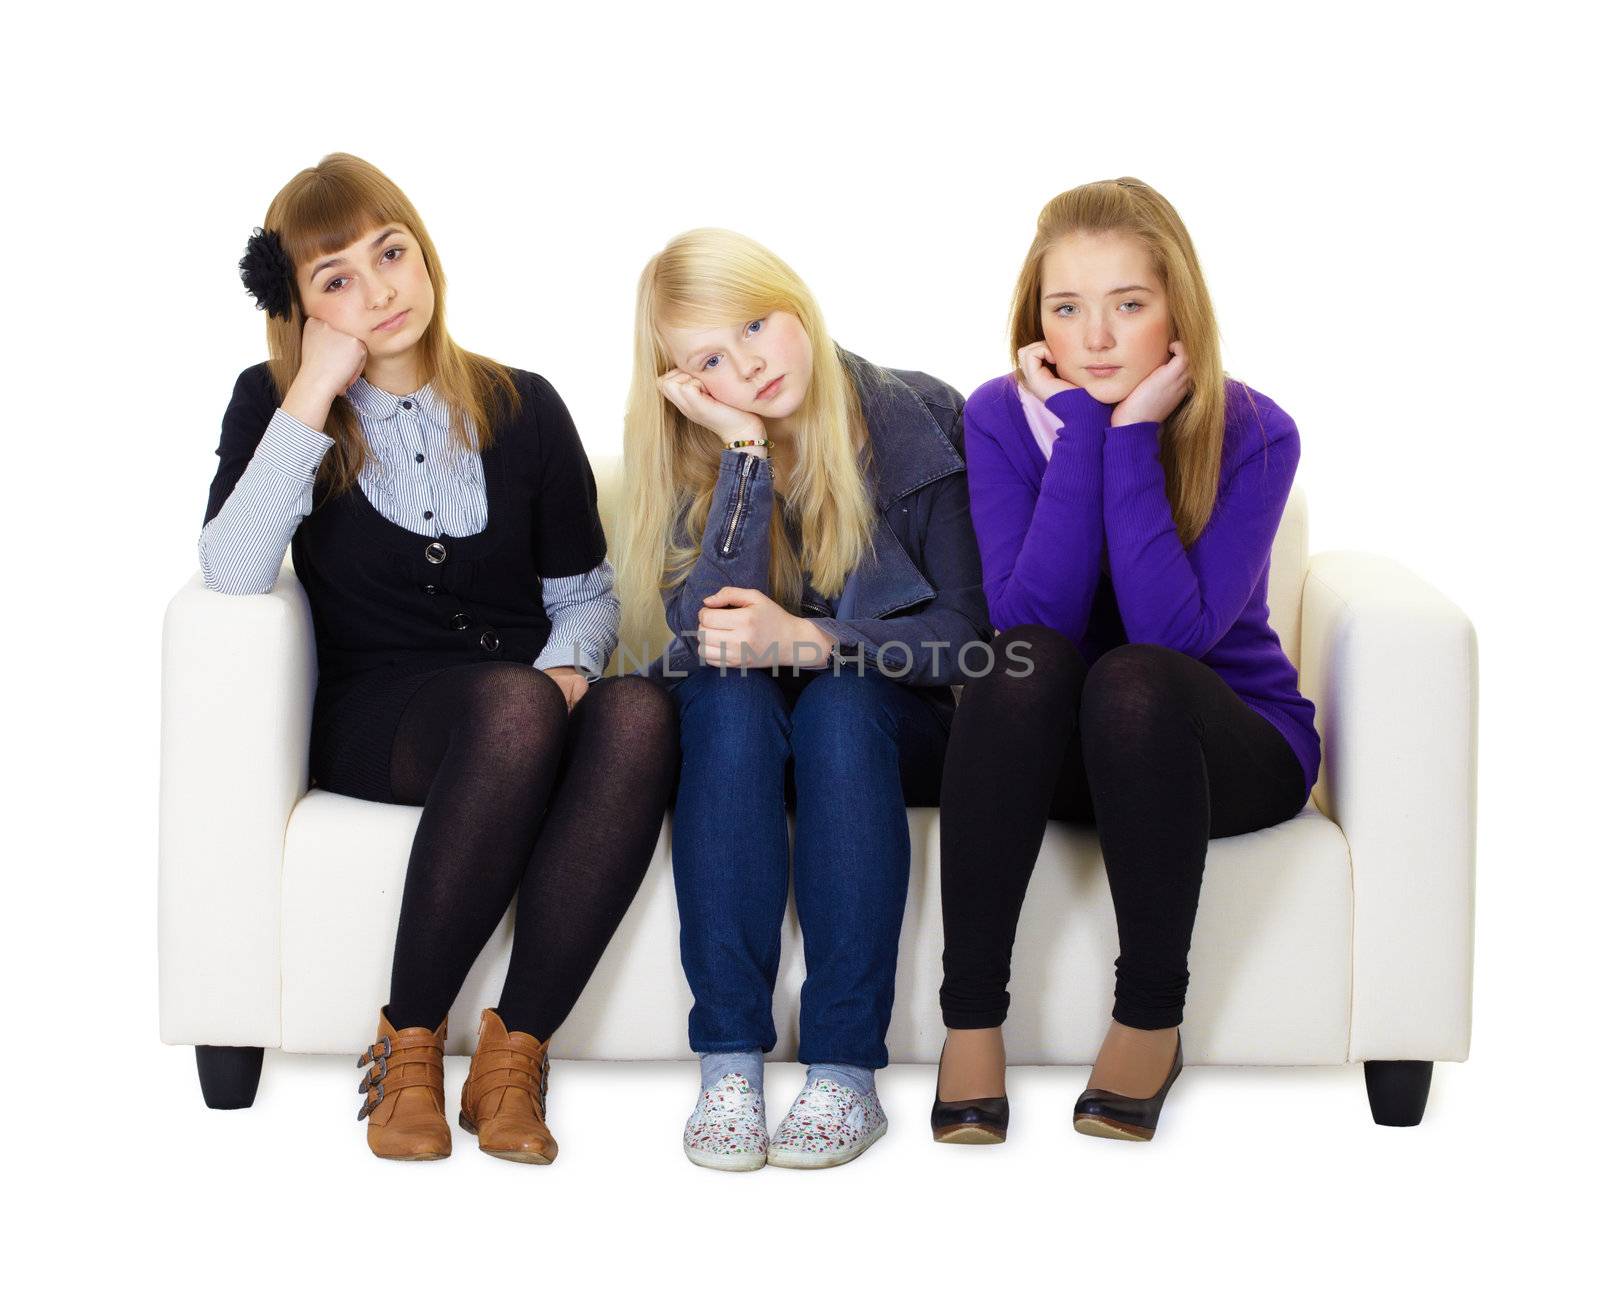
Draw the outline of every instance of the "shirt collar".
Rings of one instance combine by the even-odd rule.
[[[363,377],[358,377],[345,393],[352,405],[365,417],[378,420],[386,420],[393,417],[405,401],[412,401],[435,426],[449,429],[449,408],[429,383],[412,393],[402,396],[391,394],[372,385]]]
[[[940,478],[964,469],[964,460],[915,390],[898,376],[840,347],[839,352],[855,383],[868,430],[878,509],[884,511],[895,501]]]

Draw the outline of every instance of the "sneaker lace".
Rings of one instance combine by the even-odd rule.
[[[702,1118],[718,1120],[743,1117],[754,1112],[757,1101],[757,1094],[747,1082],[735,1082],[719,1088],[709,1088],[702,1101]]]

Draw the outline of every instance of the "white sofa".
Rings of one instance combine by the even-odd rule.
[[[1308,560],[1305,501],[1296,490],[1273,548],[1269,601],[1274,624],[1316,710],[1325,753],[1312,803],[1288,823],[1211,843],[1193,944],[1184,1031],[1186,1061],[1197,1064],[1364,1064],[1376,1121],[1403,1125],[1421,1119],[1433,1060],[1464,1061],[1469,1047],[1475,859],[1477,664],[1475,629],[1460,609],[1401,565],[1373,555],[1332,551]],[[354,1053],[369,1041],[386,989],[407,856],[420,808],[364,802],[307,788],[307,744],[315,675],[311,620],[303,590],[287,567],[269,594],[238,597],[209,593],[196,575],[171,601],[164,622],[159,901],[161,1036],[167,1043],[196,1045],[205,1099],[216,1108],[252,1102],[263,1049]],[[1014,1063],[1092,1063],[1110,1011],[1118,937],[1094,833],[1052,822],[1034,875],[1017,943],[1006,1045]],[[689,993],[678,963],[676,916],[665,827],[643,886],[577,1008],[553,1042],[557,1058],[685,1059]],[[937,809],[910,810],[913,869],[888,1046],[895,1061],[934,1062],[941,1040]],[[467,1053],[480,1009],[496,1000],[511,940],[508,916],[478,960],[451,1013],[449,1051]],[[802,963],[792,907],[775,1001],[779,1059],[793,1059]],[[612,540],[620,473],[616,461],[596,462],[603,516]],[[630,626],[624,636],[637,650],[648,632]]]

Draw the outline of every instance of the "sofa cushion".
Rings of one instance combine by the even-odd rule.
[[[1311,807],[1277,827],[1211,842],[1190,964],[1192,978],[1184,1026],[1186,1060],[1246,1064],[1344,1063],[1350,1010],[1351,878],[1348,848],[1337,828]],[[387,989],[407,857],[421,809],[367,802],[313,790],[296,806],[288,827],[283,884],[283,1049],[306,1052],[354,1052],[368,1042]],[[1007,1047],[1013,1063],[1085,1063],[1093,1060],[1110,1013],[1117,931],[1094,830],[1051,822],[1029,892],[1016,948]],[[678,921],[671,879],[669,834],[665,824],[643,887],[552,1051],[557,1058],[687,1059],[686,1024],[691,999],[678,962]],[[913,877],[903,930],[890,1051],[896,1062],[936,1060],[944,1034],[937,1003],[942,935],[938,887],[938,810],[910,809]],[[512,924],[508,913],[474,967],[451,1014],[449,1052],[468,1053],[481,1008],[496,1003],[509,952]],[[779,1042],[774,1059],[794,1059],[803,966],[798,926],[791,903],[774,1006]]]

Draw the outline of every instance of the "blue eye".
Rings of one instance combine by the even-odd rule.
[[[716,363],[720,358],[720,355],[711,355],[702,364],[702,370],[709,368],[715,367]]]
[[[1062,317],[1069,316],[1067,311],[1071,311],[1076,312],[1076,306],[1069,304],[1063,304],[1057,307],[1055,311],[1057,315]]]
[[[753,334],[759,332],[762,328],[764,324],[764,319],[758,319],[747,324],[747,332]]]
[[[1141,302],[1129,300],[1118,307],[1125,308],[1131,306],[1135,311],[1143,307]]]

